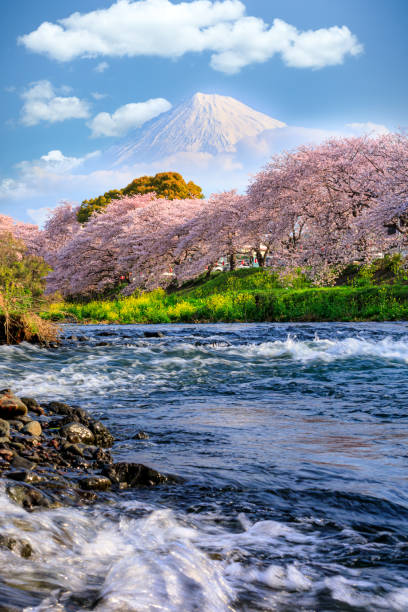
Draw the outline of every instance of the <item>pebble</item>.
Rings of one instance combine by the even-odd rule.
[[[33,554],[33,550],[31,545],[28,541],[10,536],[2,534],[0,536],[0,547],[7,548],[13,552],[16,553],[23,558],[29,558]],[[3,609],[6,610],[6,608]]]
[[[109,448],[113,445],[114,438],[105,425],[91,417],[85,410],[60,402],[45,403],[41,406],[34,398],[18,399],[10,389],[2,389],[0,393],[0,461],[0,476],[6,480],[6,492],[13,501],[29,511],[44,508],[95,502],[98,498],[98,494],[111,489],[120,489],[138,486],[151,486],[175,481],[173,477],[168,477],[141,464],[123,462],[114,464]],[[41,415],[41,423],[27,415],[28,410],[31,414]],[[137,434],[138,439],[148,439],[148,434],[142,431]]]
[[[2,419],[0,419],[0,437],[9,437],[10,433],[10,426],[9,422]]]
[[[79,485],[83,490],[96,490],[103,491],[109,489],[112,485],[110,479],[104,476],[92,476],[88,477],[80,478]]]
[[[23,431],[28,434],[32,436],[40,437],[42,433],[42,429],[41,424],[37,421],[31,421],[25,425]]]
[[[13,459],[11,463],[11,467],[18,469],[24,469],[31,470],[37,466],[34,462],[30,461],[24,457],[20,456],[21,455],[16,454]]]
[[[134,437],[133,435],[133,439],[144,440],[150,439],[149,438],[149,434],[143,431],[139,431]]]

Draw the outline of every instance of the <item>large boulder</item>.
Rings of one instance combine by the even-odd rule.
[[[12,420],[20,416],[25,416],[27,413],[27,406],[9,390],[6,390],[0,394],[0,418],[8,420]]]
[[[160,331],[145,331],[144,333],[144,337],[147,338],[163,338],[164,336],[164,334]]]
[[[89,427],[93,434],[94,434],[95,444],[99,446],[105,448],[109,448],[113,446],[114,438],[107,428],[99,421],[90,421]]]
[[[93,444],[95,440],[94,434],[92,432],[89,428],[80,423],[74,422],[63,426],[60,431],[61,436],[66,438],[70,442],[75,444],[80,442],[86,444]]]
[[[168,482],[171,479],[167,476],[160,473],[153,469],[142,464],[121,462],[109,466],[105,466],[102,473],[107,476],[112,482],[118,485],[133,487],[142,486],[149,487]]]
[[[48,508],[51,504],[47,497],[39,490],[27,484],[21,484],[12,485],[7,487],[7,492],[10,498],[16,503],[22,507],[29,510],[40,507]]]
[[[0,534],[0,547],[7,548],[13,552],[17,554],[23,558],[29,558],[33,554],[33,550],[30,543],[26,540],[3,534]]]
[[[43,409],[34,398],[25,397],[21,397],[20,400],[26,405],[28,410],[38,415],[42,415],[44,414],[44,410]]]
[[[93,476],[84,477],[79,480],[79,485],[81,489],[90,491],[91,490],[103,491],[107,490],[111,487],[112,483],[108,477],[101,475],[95,475]]]

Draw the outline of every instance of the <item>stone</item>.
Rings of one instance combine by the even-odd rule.
[[[33,398],[25,397],[21,397],[20,400],[26,405],[28,410],[32,410],[34,408],[39,407],[38,401]]]
[[[34,483],[42,482],[43,478],[40,475],[28,470],[22,470],[20,471],[11,471],[6,474],[8,479],[19,481],[19,482]]]
[[[10,426],[9,422],[2,419],[0,419],[0,437],[9,437],[10,433]]]
[[[0,449],[0,458],[4,460],[5,461],[11,461],[14,455],[14,451],[9,449]]]
[[[170,478],[142,464],[122,462],[103,467],[102,473],[110,479],[115,484],[125,484],[130,487],[143,486],[153,486],[159,484],[168,482]]]
[[[30,423],[32,419],[27,415],[20,415],[22,416],[17,416],[16,419],[17,420],[24,424]]]
[[[73,455],[82,457],[84,456],[84,452],[83,451],[78,444],[75,444],[68,442],[65,441],[61,443],[61,451],[64,455],[68,454],[69,455]]]
[[[22,397],[21,400],[27,407],[27,409],[35,414],[40,415],[44,415],[44,411],[43,409],[34,398]]]
[[[85,426],[79,423],[74,422],[63,426],[60,431],[61,436],[65,437],[69,442],[76,443],[81,442],[85,444],[94,444],[94,434]]]
[[[21,421],[15,420],[10,420],[9,423],[12,428],[18,431],[20,431],[23,429],[24,425]]]
[[[48,408],[51,413],[58,414],[71,415],[73,412],[73,408],[63,402],[53,401],[48,404]]]
[[[6,490],[9,496],[13,501],[22,507],[29,510],[39,507],[50,507],[50,503],[46,496],[42,492],[28,484],[9,485]]]
[[[12,440],[9,445],[12,448],[18,451],[18,452],[22,452],[26,451],[26,445],[20,442],[14,441]]]
[[[160,331],[145,331],[144,333],[144,337],[147,338],[163,338],[164,336],[164,334]]]
[[[88,490],[96,490],[103,491],[107,490],[111,487],[112,483],[108,477],[99,475],[84,477],[79,480],[79,485],[81,489]]]
[[[80,408],[73,408],[73,413],[75,416],[83,425],[88,426],[91,421],[90,417],[86,411]]]
[[[31,545],[28,541],[11,536],[0,534],[0,547],[7,548],[13,552],[16,553],[23,558],[28,558],[32,556],[33,550]]]
[[[104,465],[107,464],[111,464],[113,461],[112,457],[109,451],[104,450],[100,448],[97,448],[93,455],[93,460],[99,463]]]
[[[23,432],[24,432],[32,436],[36,436],[37,437],[41,436],[42,432],[42,428],[40,423],[37,421],[31,421],[24,426]]]
[[[89,426],[94,435],[95,443],[100,446],[104,448],[109,448],[113,446],[114,438],[107,428],[99,421],[92,421]]]
[[[110,346],[110,343],[103,341],[99,342],[98,342],[94,345],[97,347],[101,347]]]
[[[133,435],[133,439],[144,440],[145,440],[149,439],[149,435],[145,432],[143,431],[139,431],[134,437]]]
[[[11,466],[16,469],[32,470],[36,465],[35,463],[30,461],[24,457],[19,456],[21,455],[16,454],[13,459],[11,463]]]
[[[27,406],[20,400],[17,397],[4,394],[0,398],[0,418],[11,420],[16,417],[23,416],[27,414]]]
[[[50,412],[59,415],[66,417],[71,419],[71,422],[79,422],[84,425],[88,426],[90,419],[88,413],[84,410],[80,408],[74,408],[67,405],[61,402],[51,402],[48,406]],[[66,423],[65,419],[63,424]]]

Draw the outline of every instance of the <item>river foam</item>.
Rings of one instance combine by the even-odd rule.
[[[406,324],[237,325],[163,326],[164,338],[143,338],[144,326],[65,327],[63,333],[89,337],[85,342],[70,340],[54,351],[31,346],[0,347],[0,387],[12,386],[17,393],[43,401],[58,399],[82,406],[102,420],[115,435],[114,460],[136,461],[185,478],[180,485],[112,492],[109,503],[86,507],[49,509],[30,513],[13,504],[0,487],[0,534],[27,540],[35,552],[27,560],[0,546],[0,604],[28,612],[80,612],[91,609],[103,612],[273,612],[357,609],[366,612],[404,612],[408,607],[406,552],[408,544],[408,492],[406,481],[408,430],[408,337]],[[136,437],[140,429],[150,434],[148,440]]]
[[[368,360],[380,366],[388,366],[394,363],[408,364],[408,336],[373,339],[361,337],[324,338],[316,337],[311,340],[304,340],[289,334],[284,340],[249,342],[242,343],[240,338],[227,346],[213,342],[198,346],[188,339],[181,341],[177,337],[149,343],[114,342],[108,347],[76,345],[75,349],[46,350],[22,344],[17,347],[0,347],[0,376],[6,385],[13,384],[17,391],[47,397],[68,397],[75,393],[80,398],[88,395],[123,394],[130,387],[141,393],[148,394],[167,384],[170,391],[177,385],[179,376],[183,374],[185,384],[193,386],[203,377],[213,377],[218,381],[220,372],[224,372],[225,376],[237,373],[237,368],[244,368],[256,375],[264,375],[268,368],[272,369],[280,366],[283,361],[294,367],[298,364],[326,364],[349,361],[362,364]],[[46,372],[40,365],[47,361]]]

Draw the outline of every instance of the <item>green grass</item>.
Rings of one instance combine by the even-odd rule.
[[[80,322],[141,323],[263,321],[330,321],[391,320],[408,319],[408,285],[393,284],[383,285],[344,286],[317,288],[308,286],[307,280],[300,275],[293,275],[283,281],[293,286],[283,288],[281,279],[272,273],[260,270],[240,270],[230,273],[222,273],[208,279],[202,278],[171,293],[158,290],[149,293],[111,300],[97,300],[86,303],[54,303],[43,316],[52,320],[75,320]]]

